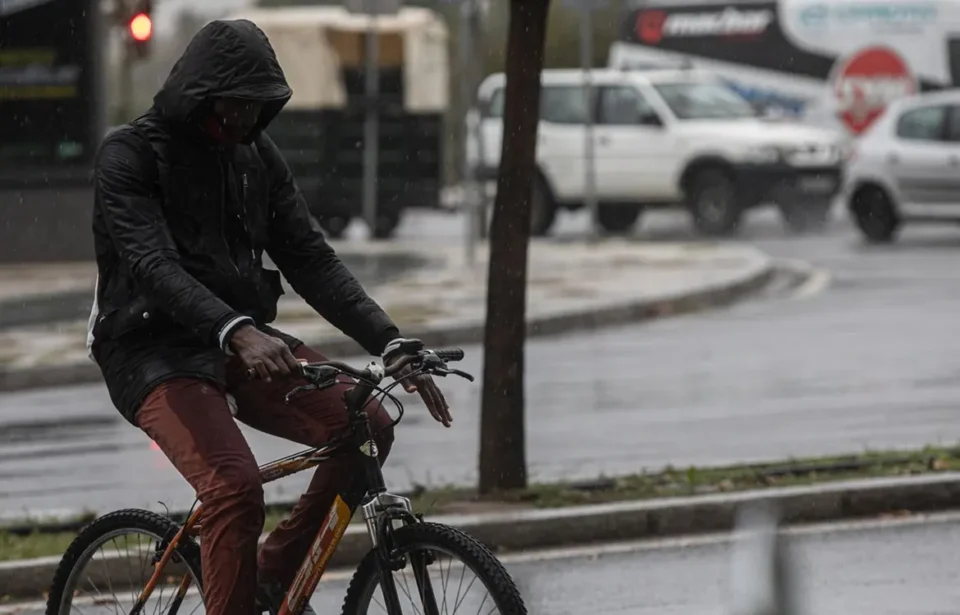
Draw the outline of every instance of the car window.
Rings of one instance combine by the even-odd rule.
[[[947,108],[943,106],[927,106],[904,111],[897,120],[896,129],[896,134],[899,138],[914,140],[939,141],[943,139],[943,132]]]
[[[485,116],[493,118],[503,118],[504,94],[504,88],[498,88],[492,93],[487,106]]]
[[[656,112],[650,104],[636,88],[623,86],[602,87],[598,123],[609,125],[639,125],[642,117],[657,117]]]
[[[541,94],[540,119],[549,122],[568,124],[582,124],[586,122],[587,113],[582,86],[574,85],[572,86],[551,86],[543,88]]]
[[[955,143],[960,141],[960,105],[954,105],[950,107],[947,122],[946,139]]]
[[[583,124],[586,120],[586,110],[582,87],[578,85],[571,85],[567,86],[544,86],[541,91],[540,112],[540,120],[564,124]],[[492,118],[503,118],[504,88],[499,88],[491,95],[485,115]]]
[[[736,119],[757,117],[758,111],[745,98],[731,88],[721,83],[707,82],[684,82],[668,83],[663,82],[652,84],[679,120]]]

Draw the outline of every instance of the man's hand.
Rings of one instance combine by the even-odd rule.
[[[419,393],[429,412],[434,419],[449,428],[452,422],[452,418],[449,411],[449,407],[441,391],[431,376],[427,374],[420,374],[410,377],[406,377],[413,372],[413,367],[408,364],[393,377],[397,380],[401,380],[401,385],[407,393]],[[386,367],[390,366],[393,362],[405,356],[399,352],[386,356],[384,362]]]
[[[287,345],[282,341],[262,332],[252,325],[243,325],[234,332],[230,338],[229,343],[231,349],[242,361],[249,368],[255,371],[259,378],[271,382],[273,377],[288,378],[300,372],[299,364]]]

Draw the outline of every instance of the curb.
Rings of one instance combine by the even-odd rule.
[[[586,312],[561,313],[529,318],[526,326],[528,338],[591,330],[700,311],[708,308],[727,306],[763,288],[774,277],[776,269],[770,258],[764,263],[735,281],[704,286],[694,291],[618,304]],[[0,392],[99,382],[103,379],[99,367],[90,361],[78,364],[18,369],[0,369]],[[482,342],[485,325],[482,321],[440,328],[404,329],[405,336],[422,339],[429,347],[463,345]],[[364,355],[365,351],[353,340],[338,336],[318,339],[304,339],[305,343],[320,348],[328,356],[351,356]]]
[[[784,525],[867,517],[904,511],[927,512],[960,508],[960,472],[926,476],[848,481],[822,485],[794,487],[564,508],[435,517],[428,520],[456,526],[498,552],[650,538],[733,530],[737,512],[742,505],[765,501],[774,503],[781,512]],[[0,593],[16,598],[35,598],[48,589],[60,557],[0,562]],[[331,562],[331,567],[356,567],[370,547],[364,524],[350,524]]]

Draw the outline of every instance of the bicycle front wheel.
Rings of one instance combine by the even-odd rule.
[[[421,615],[453,615],[457,613],[515,615],[526,615],[526,609],[521,596],[508,572],[486,547],[460,530],[435,523],[415,523],[396,529],[393,533],[395,556],[402,559],[404,566],[391,574],[400,612]],[[387,600],[382,589],[379,555],[375,549],[366,555],[350,583],[342,611],[343,615],[361,615],[387,613]]]

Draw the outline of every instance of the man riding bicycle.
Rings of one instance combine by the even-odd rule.
[[[314,362],[326,359],[299,341],[268,326],[275,318],[282,289],[280,274],[263,266],[265,252],[292,286],[319,314],[388,365],[398,356],[399,329],[342,264],[313,219],[280,152],[264,131],[292,96],[268,38],[250,21],[214,21],[198,32],[175,65],[147,113],[110,134],[101,145],[95,168],[94,237],[99,276],[88,338],[91,354],[100,367],[112,400],[124,417],[151,437],[197,493],[205,508],[201,536],[205,606],[210,615],[250,615],[286,591],[335,496],[356,475],[348,457],[322,464],[291,513],[256,552],[264,521],[263,492],[256,461],[232,416],[258,430],[310,446],[320,446],[348,427],[343,395],[348,383],[298,396],[285,406],[284,395],[298,371],[298,359]],[[430,376],[416,376],[404,388],[419,392],[434,419],[449,427],[451,419],[445,399]],[[388,414],[375,401],[366,406],[383,461],[393,440]]]

